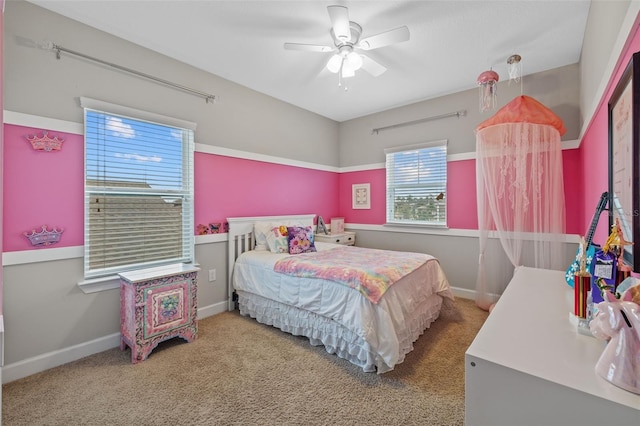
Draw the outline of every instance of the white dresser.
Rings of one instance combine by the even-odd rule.
[[[529,425],[533,426],[548,425],[595,425],[640,426],[640,396],[616,387],[595,373],[595,366],[606,343],[593,337],[579,334],[569,320],[569,315],[573,310],[573,290],[565,283],[564,272],[520,267],[497,304],[465,354],[465,426]]]

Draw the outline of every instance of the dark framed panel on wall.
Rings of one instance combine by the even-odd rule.
[[[625,240],[640,244],[640,118],[640,51],[633,55],[612,94],[608,104],[609,154],[609,233],[618,218]],[[640,272],[640,248],[637,254],[634,253],[634,245],[623,245],[625,263],[632,267],[634,271]]]

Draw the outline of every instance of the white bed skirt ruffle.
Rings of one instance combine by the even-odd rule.
[[[436,293],[431,296],[400,324],[394,325],[399,343],[399,352],[394,365],[388,365],[380,354],[362,337],[330,318],[305,310],[246,292],[237,289],[239,308],[241,315],[255,318],[258,322],[269,325],[296,336],[306,336],[312,345],[317,346],[323,345],[328,353],[334,354],[360,367],[366,372],[376,372],[380,374],[394,369],[395,365],[404,361],[406,354],[413,350],[413,344],[438,317],[443,303],[443,298]]]

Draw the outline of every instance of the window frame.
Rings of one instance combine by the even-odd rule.
[[[98,282],[97,291],[114,287],[108,284],[106,288],[102,288],[107,281],[116,279],[118,273],[122,272],[175,263],[195,263],[194,212],[194,161],[195,145],[194,136],[196,124],[190,122],[145,111],[88,98],[80,97],[80,105],[83,109],[84,123],[84,200],[83,204],[84,212],[84,279],[79,285],[88,285],[95,286]],[[106,185],[100,186],[93,186],[87,185],[87,111],[92,111],[100,114],[125,118],[125,119],[181,129],[182,133],[182,163],[181,167],[182,181],[182,188],[178,190],[172,190],[168,189],[159,191],[152,188],[136,189],[134,185],[117,189]],[[162,196],[177,195],[183,200],[181,208],[182,223],[181,242],[181,255],[177,257],[97,269],[89,267],[89,254],[91,249],[89,239],[90,213],[90,195],[98,193],[103,194],[149,197],[149,199]]]
[[[385,156],[385,187],[386,191],[385,208],[385,225],[396,226],[424,227],[444,229],[448,229],[447,187],[448,185],[448,163],[447,159],[448,139],[443,139],[422,143],[388,148],[384,150]],[[394,155],[411,151],[432,149],[435,148],[444,148],[444,158],[443,162],[444,172],[444,183],[442,183],[441,191],[444,195],[444,222],[412,220],[402,220],[394,219],[395,209],[395,189],[399,186],[390,184],[390,177],[395,176],[390,169],[390,160]],[[427,184],[414,184],[415,187],[424,189]]]

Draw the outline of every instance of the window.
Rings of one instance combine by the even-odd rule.
[[[402,147],[385,150],[386,157],[387,223],[446,226],[447,145],[447,140]]]
[[[85,116],[85,279],[112,275],[118,272],[178,262],[191,262],[194,256],[193,217],[193,180],[194,124],[81,97]]]

